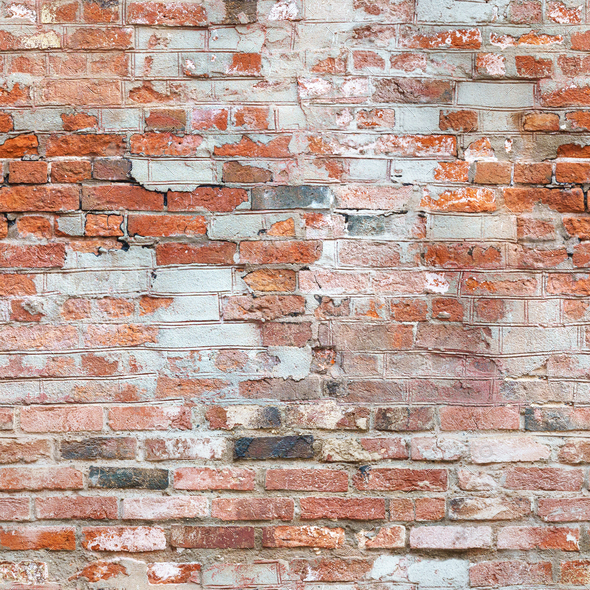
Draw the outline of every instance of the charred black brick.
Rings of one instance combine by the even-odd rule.
[[[90,468],[89,477],[89,487],[113,489],[120,489],[131,488],[161,490],[166,489],[169,483],[169,474],[167,470],[163,469],[125,468],[96,467],[94,466]]]
[[[266,437],[255,438],[247,437],[236,439],[234,447],[234,459],[255,459],[259,460],[270,459],[306,459],[313,458],[313,436],[304,436]]]
[[[97,437],[71,441],[62,441],[60,447],[60,452],[62,459],[92,460],[95,459],[135,459],[137,440],[129,437],[123,438],[107,438]]]
[[[303,208],[316,209],[327,209],[331,207],[333,200],[333,195],[330,187],[312,186],[279,186],[275,187],[262,187],[254,188],[252,192],[252,210],[294,209]]]

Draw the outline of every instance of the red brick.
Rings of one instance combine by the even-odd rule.
[[[74,211],[78,209],[79,205],[79,191],[77,187],[65,185],[66,186],[26,186],[0,187],[0,211],[4,212],[47,211]]]
[[[276,548],[285,548],[308,547],[330,549],[338,548],[344,544],[345,536],[345,531],[341,528],[335,528],[308,526],[278,526],[276,527],[267,527],[263,529],[263,536],[262,543],[263,547]]]
[[[225,109],[204,109],[194,108],[192,115],[192,129],[201,130],[215,129],[223,131],[227,130],[228,126],[229,110]]]
[[[581,129],[586,130],[590,129],[590,112],[586,111],[573,111],[575,112],[566,113],[566,119],[571,122],[572,129]]]
[[[576,560],[574,561],[563,561],[560,563],[561,575],[560,581],[564,584],[568,584],[580,586],[587,586],[590,582],[590,560]]]
[[[349,558],[320,558],[315,560],[301,559],[295,559],[290,562],[290,571],[302,581],[317,582],[351,582],[363,580],[371,570],[373,565],[373,559]]]
[[[513,526],[507,526],[499,530],[497,543],[499,549],[509,549],[530,550],[534,549],[551,550],[579,551],[579,543],[580,532],[579,528],[551,527]]]
[[[344,492],[348,490],[348,476],[345,471],[321,469],[269,469],[266,473],[265,487],[269,490],[286,490],[309,491],[340,492]]]
[[[237,248],[234,242],[212,241],[196,245],[180,243],[168,243],[158,244],[156,248],[156,258],[157,264],[163,266],[167,265],[190,264],[227,265],[232,265],[236,254]]]
[[[43,238],[48,239],[52,237],[53,233],[53,228],[52,219],[43,216],[27,215],[18,219],[17,224],[18,231],[21,236],[33,236],[37,238]]]
[[[435,211],[456,212],[491,212],[496,210],[496,204],[495,193],[493,189],[468,187],[464,187],[457,189],[444,191],[435,198],[426,192],[419,207]]]
[[[558,183],[577,183],[581,184],[590,182],[590,164],[586,163],[558,162],[556,165],[555,176]]]
[[[557,491],[577,491],[582,489],[584,477],[582,470],[544,467],[544,468],[531,467],[529,468],[520,467],[518,468],[510,468],[506,473],[506,487],[510,489],[521,489]]]
[[[83,476],[81,472],[71,467],[54,467],[48,468],[12,467],[0,469],[0,489],[4,491],[39,490],[74,490],[83,488]]]
[[[364,541],[364,546],[368,549],[395,549],[405,547],[405,540],[406,532],[405,527],[398,525],[394,525],[389,527],[384,527],[380,529],[375,536]]]
[[[523,561],[483,561],[470,566],[469,574],[471,586],[477,587],[488,586],[497,587],[519,585],[534,585],[539,584],[543,585],[552,583],[552,566],[550,562],[536,562],[530,563]]]
[[[441,520],[445,517],[446,511],[446,502],[444,498],[417,498],[415,501],[415,519],[418,521],[434,521]]]
[[[160,193],[149,191],[140,187],[129,185],[120,184],[116,185],[84,186],[82,193],[82,209],[91,211],[94,210],[118,210],[155,211],[162,210],[164,205],[164,195]]]
[[[57,520],[76,519],[89,520],[118,519],[118,502],[116,498],[112,497],[65,496],[53,496],[51,497],[38,497],[35,501],[36,515],[38,519],[52,520],[53,519]]]
[[[90,50],[103,49],[107,50],[120,49],[133,49],[133,29],[129,28],[112,28],[79,28],[69,34],[67,41],[67,47],[77,50]]]
[[[63,551],[72,551],[76,549],[75,532],[75,528],[65,527],[23,527],[14,529],[0,529],[0,548],[12,551],[38,550]]]
[[[93,157],[122,155],[125,150],[125,140],[123,136],[111,134],[82,134],[78,135],[51,135],[47,141],[46,154],[49,157],[65,157],[69,156],[78,157]]]
[[[522,55],[518,56],[515,56],[515,64],[517,72],[520,77],[529,79],[544,78],[551,78],[553,71],[553,60],[551,59],[536,58],[535,56],[527,55]]]
[[[194,156],[198,147],[202,142],[202,137],[195,135],[176,136],[171,133],[147,133],[142,135],[138,134],[132,135],[130,139],[130,150],[132,154],[141,154],[151,156]]]
[[[191,467],[177,468],[174,474],[174,489],[199,490],[254,490],[254,471],[247,469],[240,469],[234,468],[220,469]]]
[[[250,521],[263,520],[281,520],[288,521],[293,519],[294,513],[294,500],[286,498],[227,498],[223,499],[213,499],[211,516],[226,521],[233,521],[246,520]]]
[[[116,406],[109,409],[109,425],[111,429],[116,431],[161,430],[190,430],[192,427],[190,408],[182,406]]]
[[[242,189],[219,188],[209,187],[200,187],[191,192],[168,192],[168,210],[181,212],[184,211],[202,211],[231,212],[239,205],[248,200],[248,193]]]
[[[21,428],[26,432],[65,432],[88,431],[100,431],[103,427],[103,409],[99,406],[58,406],[54,407],[40,406],[31,406],[21,408],[20,420]]]
[[[493,185],[510,184],[512,166],[510,162],[477,162],[475,170],[475,183],[480,184],[489,184]]]
[[[552,113],[528,113],[524,119],[524,129],[527,131],[560,131],[560,119],[558,114]]]
[[[177,584],[198,583],[200,579],[201,564],[196,563],[157,562],[157,563],[148,564],[147,569],[147,575],[149,584],[153,585],[166,584]]]
[[[104,237],[115,236],[123,236],[124,234],[122,227],[124,220],[123,216],[117,215],[102,215],[86,214],[85,235],[90,236]]]
[[[69,579],[75,579],[84,578],[90,582],[98,582],[107,580],[120,574],[127,575],[127,569],[122,565],[118,563],[98,560],[88,565]]]
[[[504,200],[507,207],[510,211],[517,212],[525,212],[533,210],[535,204],[540,203],[558,212],[584,212],[584,196],[581,189],[564,190],[540,188],[534,188],[526,189],[504,189]]]
[[[466,133],[473,132],[478,130],[478,115],[476,111],[464,110],[459,111],[440,111],[439,128],[443,131],[449,130]]]
[[[514,172],[514,182],[524,184],[550,184],[552,180],[552,163],[515,163]]]
[[[424,259],[428,266],[443,268],[476,268],[480,269],[487,268],[500,268],[504,266],[503,254],[501,248],[492,246],[487,247],[471,244],[435,244],[427,245],[424,255]]]
[[[39,144],[37,136],[33,134],[26,134],[6,139],[2,145],[0,145],[0,158],[20,158],[26,155],[38,154],[38,146]]]
[[[183,236],[204,235],[207,230],[207,221],[205,217],[201,216],[179,215],[130,215],[128,219],[128,231],[129,235],[154,236],[171,237],[169,236]]]
[[[232,56],[232,64],[226,69],[226,74],[232,74],[244,76],[256,76],[261,74],[262,60],[261,55],[257,53],[234,53]]]
[[[16,497],[12,498],[4,498],[0,499],[0,521],[27,521],[31,519],[30,514],[30,502],[29,498],[19,498]]]
[[[563,223],[565,228],[567,232],[570,236],[574,236],[582,240],[590,240],[590,220],[586,218],[582,217],[579,218],[575,217],[563,217]]]
[[[4,112],[0,112],[0,133],[8,133],[14,129],[14,125],[12,116],[8,113]]]
[[[127,13],[127,22],[131,24],[174,26],[190,27],[195,26],[201,26],[207,24],[206,12],[204,7],[200,5],[187,2],[183,2],[175,0],[174,2],[132,2],[128,4]]]
[[[270,111],[268,107],[256,107],[246,106],[234,109],[232,116],[234,126],[240,128],[256,130],[265,130],[269,128],[269,119]],[[260,63],[258,63],[258,70],[260,66]],[[254,54],[244,54],[247,55],[256,55]],[[256,67],[253,71],[256,73]]]
[[[309,264],[318,260],[321,257],[322,247],[320,242],[312,241],[289,241],[279,242],[252,241],[240,243],[240,260],[242,263],[261,264]]]
[[[171,531],[171,539],[170,543],[172,547],[191,548],[218,549],[253,549],[255,545],[254,542],[254,527],[236,527],[172,526]]]
[[[487,430],[518,430],[520,427],[520,411],[518,407],[471,407],[449,406],[439,408],[441,427],[442,430],[464,431]]]
[[[239,157],[266,158],[287,158],[291,156],[289,145],[291,141],[291,136],[284,136],[271,139],[268,143],[258,142],[244,136],[238,143],[228,144],[214,148],[214,156]]]
[[[400,40],[400,46],[415,49],[435,49],[442,48],[465,49],[477,49],[481,48],[482,40],[481,30],[477,29],[458,29],[429,33],[415,33],[409,28],[402,30],[402,36]]]
[[[262,337],[264,346],[277,346],[300,347],[305,347],[312,337],[311,326],[310,322],[302,323],[264,323],[262,327]]]
[[[78,183],[91,178],[92,166],[90,161],[78,160],[73,160],[69,161],[54,161],[51,165],[51,181],[57,183]]]
[[[146,326],[135,324],[124,324],[122,325],[90,325],[86,328],[85,339],[86,346],[100,346],[104,347],[123,346],[137,346],[148,343],[153,343],[157,342],[158,327]]]
[[[52,326],[48,325],[16,326],[0,327],[0,350],[44,349],[49,350],[70,349],[78,345],[78,334],[76,328],[69,326]]]
[[[23,183],[28,184],[42,184],[47,182],[47,163],[42,161],[11,161],[9,164],[9,182],[17,184]]]
[[[426,301],[411,299],[407,300],[391,301],[390,308],[393,319],[400,322],[407,322],[426,321],[428,309]]]
[[[445,491],[447,488],[447,474],[446,470],[438,469],[414,469],[392,468],[371,468],[364,473],[360,472],[354,476],[353,481],[355,488],[361,491],[372,490],[379,490],[386,491],[390,490],[411,491]]]
[[[305,520],[330,519],[335,520],[345,519],[348,520],[380,520],[386,518],[385,499],[381,498],[334,498],[324,497],[320,498],[312,497],[305,497],[300,499],[301,512],[300,519]]]
[[[540,498],[538,502],[538,516],[543,520],[549,522],[574,522],[585,521],[590,518],[590,499],[586,498]]]

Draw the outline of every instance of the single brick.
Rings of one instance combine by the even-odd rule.
[[[172,547],[214,549],[254,549],[254,527],[218,527],[180,526],[176,525],[171,527],[171,536],[170,543]]]
[[[90,467],[88,479],[90,487],[94,488],[117,489],[147,489],[158,490],[167,489],[169,482],[169,474],[167,470],[163,469],[150,469],[130,467],[94,467]]]
[[[309,435],[303,436],[266,437],[254,438],[248,437],[237,439],[234,444],[234,459],[255,459],[259,460],[272,459],[308,459],[313,458],[314,454],[313,447],[313,437]]]
[[[96,437],[77,440],[61,440],[59,448],[62,459],[76,460],[111,459],[135,459],[137,444],[137,440],[133,438],[116,438]]]

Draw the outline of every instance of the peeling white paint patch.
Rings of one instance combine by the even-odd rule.
[[[30,20],[32,22],[36,22],[36,15],[34,11],[30,9],[23,5],[17,4],[11,4],[7,9],[10,18]]]
[[[289,20],[295,20],[299,18],[299,11],[294,0],[281,0],[273,6],[269,14],[268,19],[272,21]]]
[[[425,291],[427,292],[444,294],[449,290],[450,286],[448,282],[443,274],[433,273],[425,273]]]

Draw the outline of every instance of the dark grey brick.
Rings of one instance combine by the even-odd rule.
[[[90,468],[89,477],[89,488],[124,489],[129,488],[162,490],[167,488],[169,483],[169,474],[167,470],[161,469],[127,468],[96,467],[94,466]]]
[[[70,441],[62,441],[60,445],[60,452],[62,459],[92,460],[95,459],[135,459],[137,443],[136,439],[130,437],[118,438],[112,438],[96,437]]]
[[[333,193],[329,187],[317,186],[279,186],[277,187],[258,187],[252,190],[252,209],[257,210],[292,209],[306,208],[311,209],[329,209],[333,202]]]
[[[306,459],[313,458],[313,436],[304,436],[264,437],[257,438],[245,437],[236,440],[234,446],[234,459],[255,459],[259,460],[270,459]]]

